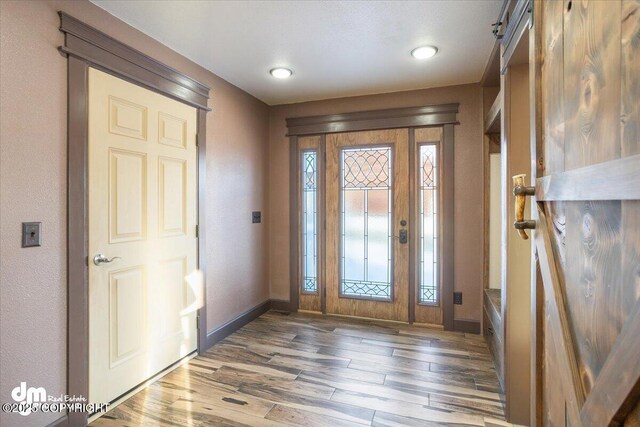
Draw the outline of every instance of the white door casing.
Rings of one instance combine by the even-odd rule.
[[[197,269],[197,153],[196,140],[197,109],[94,69],[89,69],[89,127],[88,144],[89,252],[89,401],[94,402],[110,402],[196,349],[197,345],[197,311],[196,296],[200,292],[184,279]],[[100,253],[114,261],[95,265],[92,258]]]

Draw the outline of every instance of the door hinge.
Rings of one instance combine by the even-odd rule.
[[[199,134],[196,134],[195,143],[196,147],[200,146],[199,145]]]
[[[199,225],[196,225],[195,228],[195,237],[198,238],[199,236]]]

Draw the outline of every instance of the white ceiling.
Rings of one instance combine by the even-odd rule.
[[[91,0],[98,6],[270,105],[321,99],[479,82],[493,44],[490,24],[497,18],[502,0],[390,1],[154,1]],[[410,57],[411,49],[426,44],[438,46],[439,52],[435,57],[421,62]],[[287,80],[276,80],[267,71],[276,66],[292,68],[294,75]]]

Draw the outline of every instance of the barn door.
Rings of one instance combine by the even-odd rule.
[[[522,228],[535,227],[532,231],[536,244],[539,272],[537,296],[537,371],[538,425],[584,426],[640,425],[638,398],[640,393],[640,101],[640,1],[565,1],[534,2],[534,27],[531,48],[535,78],[531,81],[535,96],[535,134],[532,140],[532,152],[538,161],[534,168],[535,190],[526,187],[526,179],[516,182],[514,192],[521,203],[532,192],[534,222],[517,224]]]

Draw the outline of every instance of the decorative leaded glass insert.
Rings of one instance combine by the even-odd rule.
[[[341,271],[340,296],[355,297],[378,300],[391,300],[392,248],[391,207],[392,196],[391,185],[391,148],[387,147],[372,148],[342,149],[340,163],[341,174]]]
[[[438,205],[438,178],[437,145],[420,145],[419,208],[420,234],[419,263],[420,263],[418,293],[419,302],[425,304],[439,304],[439,292],[438,231],[437,209]]]
[[[318,290],[317,277],[317,251],[318,247],[317,242],[317,180],[318,176],[317,165],[317,151],[304,151],[302,155],[302,245],[302,292],[315,294]]]

